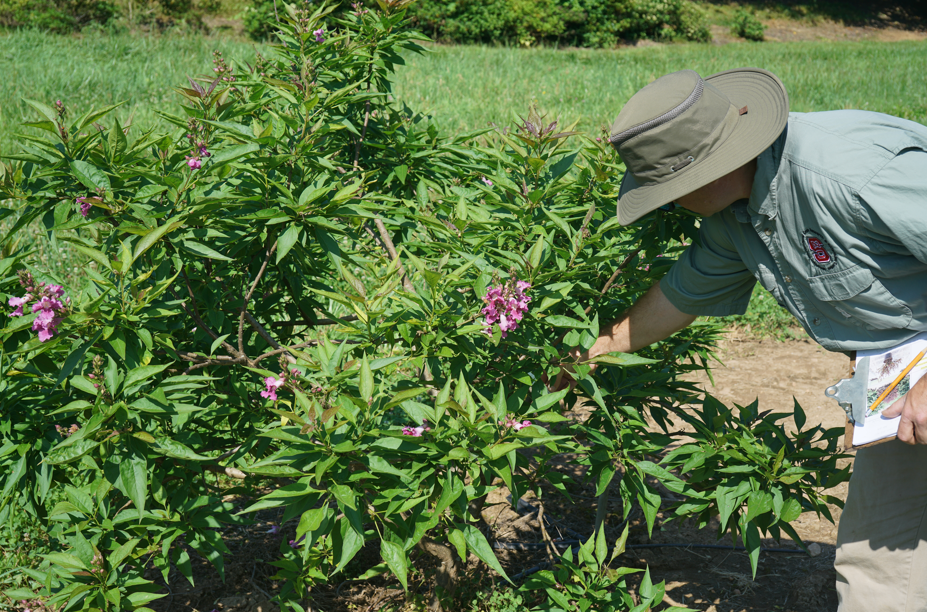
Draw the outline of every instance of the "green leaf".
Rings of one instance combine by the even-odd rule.
[[[252,143],[248,144],[238,145],[222,149],[213,155],[211,159],[213,168],[220,165],[230,162],[260,150],[260,146]]]
[[[748,552],[752,573],[753,580],[755,579],[758,565],[758,561],[761,548],[761,542],[758,528],[755,524],[744,517],[741,526],[743,543]]]
[[[359,377],[359,390],[362,397],[369,405],[372,399],[374,388],[374,382],[370,366],[365,354],[364,356],[361,365]]]
[[[544,319],[545,322],[556,327],[581,328],[588,328],[589,324],[571,317],[560,315],[550,315]]]
[[[599,355],[583,363],[602,363],[610,365],[629,366],[643,365],[656,363],[659,361],[632,354],[628,354],[619,352],[614,352]]]
[[[394,170],[396,175],[401,183],[405,186],[406,179],[408,172],[408,165],[399,165]]]
[[[404,590],[407,590],[408,559],[402,547],[394,542],[386,540],[381,540],[381,556],[393,573],[399,580],[402,585]]]
[[[568,393],[570,389],[563,389],[553,393],[548,393],[539,397],[532,402],[531,407],[532,411],[543,411],[561,401]]]
[[[596,561],[600,567],[604,564],[607,553],[607,543],[605,537],[605,529],[603,524],[598,530],[595,543],[595,557]]]
[[[210,459],[195,452],[185,445],[165,436],[156,436],[157,448],[152,449],[169,457],[180,459],[196,460],[201,461]]]
[[[753,491],[748,498],[748,505],[747,520],[752,520],[772,510],[773,502],[772,495],[766,491]]]
[[[87,256],[108,270],[112,270],[112,265],[108,257],[99,251],[78,243],[71,241],[71,244],[73,248]]]
[[[610,462],[605,464],[599,474],[597,482],[596,496],[600,496],[604,493],[611,482],[616,472],[616,469],[613,463]]]
[[[162,365],[152,365],[142,366],[135,368],[128,373],[123,384],[123,389],[129,389],[138,383],[148,379],[168,368],[172,364],[166,364]]]
[[[70,354],[65,361],[58,375],[56,386],[61,384],[67,378],[77,365],[79,365],[87,351],[91,347],[98,341],[102,334],[102,329],[89,341],[81,345]]]
[[[101,444],[97,441],[89,439],[81,439],[74,443],[64,447],[58,446],[51,450],[45,458],[45,462],[54,465],[66,464],[75,461]]]
[[[336,574],[348,564],[361,549],[364,544],[364,539],[362,535],[357,533],[351,526],[349,521],[342,519],[339,523],[340,538],[335,538],[341,540],[341,548],[336,550],[338,554],[336,557],[337,565],[332,573]]]
[[[119,470],[123,486],[121,490],[133,503],[138,510],[140,514],[144,511],[145,502],[147,497],[147,463],[144,457],[138,455],[134,455],[124,459],[119,463]]]
[[[73,174],[84,186],[93,191],[106,189],[108,192],[111,188],[110,180],[102,170],[95,166],[87,162],[80,160],[72,160],[70,166]]]
[[[510,451],[525,447],[521,442],[506,442],[504,443],[496,444],[484,449],[484,454],[492,460],[494,460],[505,455]]]
[[[339,190],[332,199],[332,203],[339,203],[347,200],[354,196],[354,195],[362,185],[362,180],[358,179],[351,184]]]
[[[277,239],[277,247],[276,262],[279,264],[285,257],[297,242],[299,238],[302,228],[297,225],[292,225]]]
[[[470,550],[478,557],[509,582],[511,582],[495,555],[491,547],[482,533],[475,526],[467,524],[463,531],[464,538]]]
[[[131,554],[140,540],[137,538],[133,538],[123,544],[115,551],[111,553],[108,560],[111,568],[116,570],[123,560]]]
[[[790,523],[798,518],[802,512],[801,504],[797,499],[790,497],[784,501],[781,513],[778,515],[781,522]]]
[[[218,347],[222,345],[222,344],[231,334],[230,332],[229,334],[225,334],[216,338],[211,345],[210,350],[210,355],[214,355]]]
[[[29,99],[23,98],[24,101],[38,111],[51,122],[57,124],[57,113],[50,107],[40,102],[34,101]]]
[[[142,237],[136,245],[132,261],[133,262],[150,249],[154,244],[168,233],[184,225],[181,221],[176,221],[172,223],[167,223],[161,226],[155,228]],[[125,269],[123,272],[127,272]]]
[[[168,186],[149,184],[138,190],[134,195],[134,199],[141,202],[144,202],[161,193],[168,190]]]
[[[181,245],[185,248],[192,251],[197,254],[214,260],[233,261],[232,259],[205,245],[189,240],[182,240]]]
[[[797,429],[797,430],[801,431],[806,423],[806,417],[805,413],[799,404],[797,399],[793,397],[794,407],[794,419]]]
[[[448,533],[448,540],[455,547],[460,558],[466,563],[467,559],[467,541],[462,531],[455,528]]]

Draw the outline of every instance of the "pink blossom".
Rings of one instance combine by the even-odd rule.
[[[28,303],[28,301],[32,299],[31,295],[27,293],[22,298],[12,297],[9,300],[9,305],[17,308],[8,316],[13,317],[23,316],[23,306]]]
[[[425,432],[431,431],[431,428],[427,426],[427,422],[423,421],[421,426],[415,427],[407,426],[403,428],[402,433],[404,435],[416,437],[422,437]]]
[[[201,145],[199,148],[199,155],[202,157],[211,157],[211,154],[207,149],[205,145]]]
[[[510,280],[507,284],[491,286],[487,291],[486,295],[482,298],[486,305],[481,311],[485,317],[484,322],[485,326],[484,333],[491,334],[491,326],[497,322],[504,338],[508,331],[515,331],[527,310],[531,298],[525,295],[525,291],[531,287],[529,282],[517,280]]]
[[[317,43],[321,43],[325,41],[324,34],[324,30],[323,28],[319,28],[319,29],[313,32],[313,34]]]
[[[264,379],[266,390],[260,392],[260,395],[265,398],[270,399],[273,401],[277,401],[277,396],[276,391],[283,385],[285,380],[284,377],[276,378],[272,376]]]
[[[271,528],[265,533],[272,534],[276,534],[281,530],[281,526],[277,525],[272,525]]]
[[[89,213],[92,207],[91,203],[87,201],[85,197],[78,197],[75,202],[80,206],[80,214],[85,218],[89,216]]]
[[[531,426],[532,423],[530,421],[526,420],[520,422],[514,419],[512,415],[508,415],[505,422],[505,426],[514,429],[515,431],[519,431],[524,428]]]
[[[198,157],[194,157],[186,156],[188,166],[194,170],[201,168],[201,161]]]
[[[480,179],[488,186],[493,186],[493,182],[489,179],[486,177],[484,176]]]

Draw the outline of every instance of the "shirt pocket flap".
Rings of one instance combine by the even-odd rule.
[[[808,279],[809,286],[812,293],[817,299],[824,301],[843,301],[854,297],[872,285],[874,278],[870,269],[854,266],[845,270],[812,277]]]

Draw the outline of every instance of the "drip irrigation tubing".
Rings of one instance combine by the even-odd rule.
[[[649,544],[636,544],[626,545],[624,549],[669,548],[692,548],[711,549],[746,552],[746,548],[742,546],[730,546],[715,544],[678,543],[651,543]],[[497,542],[493,542],[493,548],[504,550],[533,550],[545,548],[545,543]],[[531,568],[527,569],[512,577],[513,581],[520,580],[540,571],[549,566],[549,562],[544,562]],[[581,545],[580,540],[561,540],[552,542],[556,547],[578,549]],[[760,552],[781,553],[806,553],[801,549],[771,548],[761,548]],[[614,551],[614,547],[609,547],[608,552]]]
[[[690,548],[711,549],[746,552],[746,548],[742,546],[731,546],[719,544],[675,543],[649,543],[647,544],[631,544],[625,546],[625,550],[655,548]],[[494,542],[492,548],[504,550],[533,550],[545,548],[545,543],[503,542]],[[807,554],[805,550],[786,548],[769,548],[761,547],[760,552],[799,554]],[[552,542],[556,547],[563,548],[571,547],[583,544],[580,540],[561,540]],[[613,546],[608,548],[613,551]]]

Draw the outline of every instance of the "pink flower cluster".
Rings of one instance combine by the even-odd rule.
[[[213,52],[214,72],[217,76],[220,79],[224,82],[231,83],[236,80],[231,67],[225,61],[220,51],[217,50]]]
[[[70,298],[66,298],[64,303],[59,299],[63,297],[63,288],[58,285],[47,285],[41,282],[36,283],[32,275],[24,271],[20,276],[20,284],[26,288],[26,294],[22,297],[11,297],[8,304],[16,309],[8,316],[13,317],[24,316],[24,308],[32,299],[37,300],[32,306],[31,311],[38,314],[33,322],[32,330],[38,332],[38,336],[41,342],[49,340],[56,334],[63,315],[67,313],[67,307],[70,303]]]
[[[89,570],[91,574],[97,574],[102,575],[105,571],[104,559],[100,553],[94,555],[92,562],[93,567]]]
[[[515,331],[527,310],[531,298],[525,295],[525,291],[532,286],[527,282],[513,279],[506,284],[493,285],[487,291],[486,295],[482,298],[486,305],[481,311],[485,318],[484,322],[485,326],[484,333],[490,334],[492,325],[498,323],[503,337],[506,337],[508,331]]]
[[[518,431],[533,424],[530,421],[526,420],[520,422],[514,419],[512,415],[508,415],[504,424],[507,427]]]
[[[78,432],[80,427],[76,424],[72,424],[69,428],[65,428],[59,425],[55,425],[56,430],[64,439]]]
[[[271,376],[264,379],[264,382],[266,389],[260,392],[261,396],[276,402],[278,399],[276,392],[285,382],[285,377],[276,378]]]
[[[404,435],[416,437],[422,437],[425,432],[431,431],[431,428],[427,426],[427,421],[423,421],[421,426],[415,427],[407,426],[403,428],[402,433]]]
[[[80,209],[80,214],[85,218],[89,216],[89,213],[93,205],[84,197],[79,197],[75,199],[75,203],[79,205]]]
[[[202,158],[206,158],[211,157],[211,153],[206,148],[205,144],[199,144],[198,153],[191,156],[185,156],[188,165],[192,170],[196,170],[202,168]]]
[[[205,135],[205,127],[194,118],[188,122],[189,133],[186,134],[186,138],[190,140],[196,153],[185,156],[186,162],[190,169],[195,170],[202,168],[202,159],[211,157],[211,153],[207,149],[208,144]]]
[[[324,30],[323,28],[319,28],[313,32],[313,34],[317,43],[322,43],[325,41],[324,34]]]
[[[488,178],[484,176],[480,179],[488,186],[493,186],[493,182]]]

